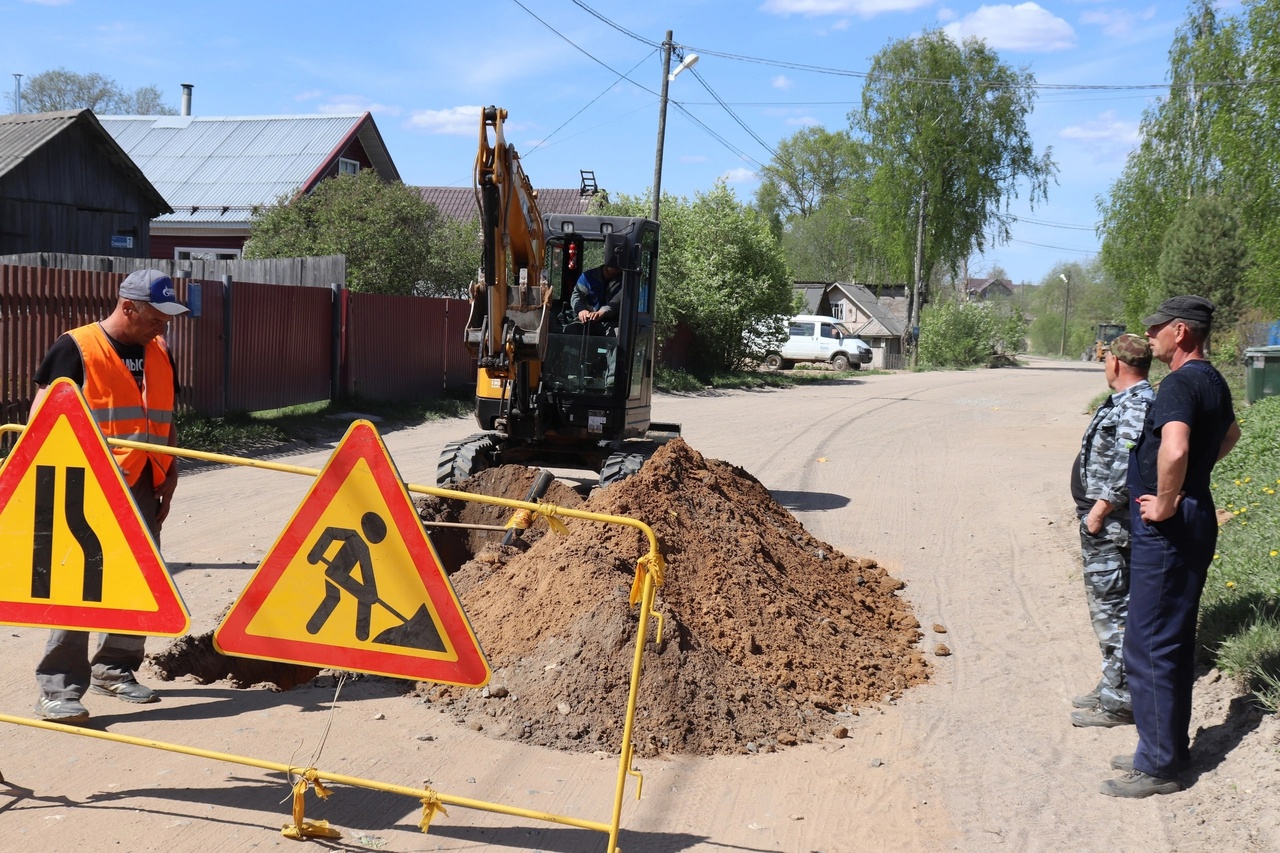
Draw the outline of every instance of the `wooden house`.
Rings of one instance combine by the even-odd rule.
[[[149,257],[150,223],[154,217],[172,212],[166,200],[89,109],[57,112],[0,116],[0,255],[34,252],[46,252],[141,257]]]
[[[152,258],[226,260],[240,258],[256,210],[312,191],[319,182],[334,175],[373,169],[384,182],[401,179],[370,113],[365,114],[226,117],[190,116],[101,116],[102,124],[173,206],[173,211],[152,221]]]

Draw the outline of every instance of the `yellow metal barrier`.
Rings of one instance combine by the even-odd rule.
[[[622,803],[628,774],[637,778],[636,800],[640,799],[644,775],[630,766],[635,748],[632,742],[643,649],[647,637],[648,617],[658,619],[654,642],[661,642],[663,629],[662,615],[652,610],[657,587],[662,584],[665,565],[654,532],[647,524],[632,518],[594,513],[542,503],[534,503],[429,486],[405,483],[408,492],[514,508],[542,516],[556,533],[567,533],[561,518],[571,518],[630,526],[644,533],[650,550],[638,560],[630,599],[631,603],[641,605],[611,819],[604,823],[444,794],[428,789],[418,789],[257,759],[40,720],[29,719],[0,714],[0,721],[272,770],[298,777],[294,787],[293,808],[294,823],[284,827],[282,832],[291,838],[336,836],[325,821],[307,822],[303,815],[303,794],[308,786],[314,787],[318,796],[325,798],[331,793],[321,784],[322,780],[415,797],[424,805],[420,827],[425,833],[436,811],[444,812],[443,804],[556,823],[608,833],[607,853],[616,853]],[[170,454],[177,457],[318,477],[320,469],[181,448],[108,438],[108,444]],[[23,432],[24,425],[0,424],[0,432]]]

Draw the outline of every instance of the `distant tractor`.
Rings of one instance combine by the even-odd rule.
[[[1112,341],[1127,330],[1124,324],[1099,324],[1096,328],[1096,338],[1094,350],[1094,360],[1100,362],[1104,361],[1106,348]]]

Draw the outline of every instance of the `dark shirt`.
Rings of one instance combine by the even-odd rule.
[[[621,275],[607,282],[603,277],[602,267],[596,267],[582,273],[572,293],[571,306],[575,315],[582,310],[605,310],[603,320],[616,321],[621,301]]]
[[[84,383],[84,364],[78,345],[68,333],[59,337],[47,352],[35,372],[34,381],[39,385],[48,385],[58,378],[69,378],[81,387]],[[107,339],[113,349],[129,369],[139,387],[143,385],[145,346],[136,344],[126,344],[116,340],[108,334]],[[180,390],[175,368],[174,373],[175,394]],[[173,366],[173,358],[170,352],[170,361]]]
[[[1149,412],[1136,451],[1139,478],[1150,494],[1157,494],[1158,460],[1162,427],[1171,422],[1185,423],[1190,427],[1188,466],[1182,489],[1186,493],[1198,496],[1208,496],[1210,486],[1210,477],[1225,436],[1235,420],[1231,393],[1224,379],[1207,361],[1193,359],[1171,373],[1161,382],[1158,395]]]

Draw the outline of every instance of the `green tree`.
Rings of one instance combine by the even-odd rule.
[[[1226,192],[1236,185],[1239,198],[1257,199],[1257,190],[1271,182],[1270,177],[1257,187],[1243,187],[1244,174],[1253,174],[1254,164],[1268,162],[1254,142],[1257,132],[1242,132],[1250,124],[1250,101],[1259,94],[1245,87],[1204,84],[1243,81],[1252,62],[1246,54],[1245,35],[1237,20],[1220,21],[1212,0],[1194,0],[1169,50],[1169,93],[1145,111],[1141,124],[1141,142],[1128,156],[1124,170],[1099,205],[1103,241],[1100,254],[1105,270],[1122,287],[1127,321],[1132,325],[1165,293],[1159,274],[1160,257],[1164,249],[1165,233],[1191,199]],[[1274,214],[1264,205],[1264,220],[1272,222]]]
[[[866,175],[867,163],[864,146],[844,131],[830,132],[819,126],[805,128],[777,145],[775,156],[761,170],[761,183],[756,195],[758,208],[772,220],[784,223],[793,218],[810,216],[820,208],[826,200],[837,194],[850,182]]]
[[[894,41],[875,55],[863,92],[861,110],[849,113],[852,126],[865,140],[874,174],[871,184],[868,211],[886,240],[883,251],[895,277],[901,280],[914,271],[916,283],[931,281],[938,266],[955,272],[964,258],[984,249],[988,241],[1007,242],[1013,218],[1008,205],[1024,184],[1032,205],[1046,198],[1049,183],[1057,171],[1048,150],[1037,156],[1025,121],[1033,108],[1035,76],[1008,66],[980,40],[968,38],[958,45],[937,29],[913,38]],[[916,266],[917,233],[923,203],[923,261]]]
[[[476,280],[481,262],[483,243],[478,219],[456,220],[440,215],[431,231],[427,273],[419,292],[423,295],[462,298],[468,298],[470,284]]]
[[[23,113],[37,113],[89,108],[99,115],[172,115],[177,111],[164,103],[159,87],[152,85],[144,86],[132,91],[126,91],[113,79],[97,73],[81,74],[60,68],[32,75],[22,88],[21,105]],[[14,96],[10,94],[7,98],[11,110],[15,107]]]
[[[383,182],[373,170],[365,169],[354,175],[339,175],[322,181],[310,194],[293,199],[285,197],[256,214],[244,253],[245,258],[293,257],[340,254],[347,256],[347,286],[354,292],[411,295],[422,291],[422,283],[431,281],[431,238],[439,216],[438,209],[424,201],[418,191],[399,182]]]
[[[696,336],[694,373],[705,376],[741,366],[749,354],[749,333],[779,316],[791,315],[793,296],[792,280],[776,238],[762,213],[741,203],[733,191],[720,181],[709,192],[696,194],[693,200],[663,195],[656,326],[659,342],[666,342],[681,324]],[[651,202],[645,197],[621,196],[606,209],[615,215],[648,216]]]
[[[1216,304],[1215,322],[1220,325],[1232,323],[1236,317],[1237,294],[1241,286],[1247,266],[1247,248],[1239,233],[1239,227],[1231,207],[1219,197],[1193,199],[1186,205],[1166,232],[1158,265],[1159,278],[1163,289],[1162,295],[1195,294],[1211,299]]]

